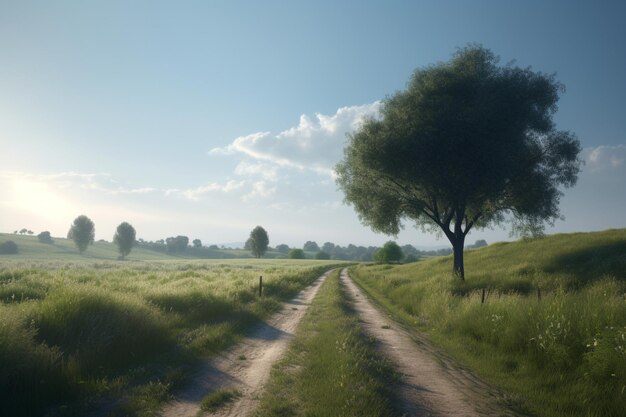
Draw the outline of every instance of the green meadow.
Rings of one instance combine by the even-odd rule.
[[[150,415],[191,377],[195,363],[237,342],[248,328],[278,309],[282,303],[338,263],[334,261],[252,259],[222,260],[183,259],[143,249],[134,250],[127,261],[119,261],[113,244],[96,243],[82,256],[64,238],[51,245],[40,244],[34,237],[9,235],[20,245],[20,255],[0,255],[0,415],[78,416],[99,409],[113,416]],[[466,250],[466,281],[451,277],[452,257],[438,257],[404,265],[360,264],[351,268],[351,276],[378,303],[396,318],[426,335],[432,342],[499,388],[512,407],[532,415],[551,417],[580,416],[622,416],[626,405],[626,229],[589,233],[563,234]],[[335,274],[328,279],[304,319],[288,354],[276,365],[256,415],[327,415],[331,409],[349,406],[344,415],[374,415],[392,413],[394,377],[389,364],[376,353],[343,295]],[[258,296],[258,279],[263,275],[264,295]]]
[[[278,309],[282,301],[291,297],[337,263],[307,260],[182,260],[138,250],[132,252],[129,261],[115,261],[114,245],[97,242],[82,256],[62,241],[52,245],[39,244],[32,236],[14,240],[20,245],[20,255],[1,255],[0,263],[0,415],[41,415],[62,416],[83,415],[89,410],[105,408],[109,415],[146,415],[152,412],[189,378],[195,363],[235,343],[249,327]],[[259,276],[263,276],[263,296],[258,295]]]
[[[377,265],[361,265],[352,268],[352,276],[375,300],[400,320],[427,334],[430,339],[481,375],[510,394],[509,400],[513,405],[540,416],[593,416],[614,417],[623,416],[626,409],[626,228],[594,233],[561,234],[538,239],[493,244],[487,247],[466,252],[466,278],[464,282],[450,276],[452,260],[449,256],[401,266]]]
[[[8,256],[0,255],[0,262],[22,260],[27,262],[38,261],[56,261],[117,260],[119,255],[117,246],[112,243],[104,241],[97,241],[87,247],[87,249],[83,254],[79,254],[74,242],[68,239],[53,237],[54,244],[41,244],[35,236],[0,233],[0,243],[11,240],[16,243],[19,249],[18,254]],[[169,260],[174,261],[188,259],[219,259],[252,258],[250,251],[239,249],[213,249],[188,247],[185,252],[173,254],[152,250],[141,244],[136,244],[128,257],[128,261],[140,261]],[[287,257],[285,255],[274,250],[269,250],[264,257],[269,258]],[[310,259],[314,257],[309,254]]]

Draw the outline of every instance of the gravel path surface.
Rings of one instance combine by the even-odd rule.
[[[268,379],[272,365],[283,355],[309,305],[316,295],[321,285],[330,272],[327,272],[315,281],[312,285],[301,291],[297,297],[285,303],[281,311],[272,316],[268,321],[259,325],[241,342],[217,357],[204,363],[189,387],[177,394],[174,400],[166,405],[159,415],[164,417],[195,416],[200,412],[200,402],[206,394],[220,388],[233,388],[242,393],[240,397],[213,413],[205,413],[201,415],[245,417],[254,411],[263,388]]]
[[[408,416],[440,416],[469,417],[492,416],[512,416],[516,415],[498,403],[498,392],[467,371],[462,369],[450,359],[432,347],[430,343],[422,337],[392,320],[370,301],[352,280],[345,269],[341,272],[341,281],[353,301],[353,305],[359,316],[365,331],[377,340],[379,349],[390,359],[401,376],[400,396],[403,402],[402,406]]]

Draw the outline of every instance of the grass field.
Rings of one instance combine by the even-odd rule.
[[[30,262],[35,260],[46,261],[52,260],[61,261],[108,260],[117,260],[119,253],[116,245],[110,242],[97,241],[90,245],[84,253],[80,254],[73,241],[63,238],[53,238],[54,244],[46,244],[39,242],[36,236],[21,235],[0,233],[0,243],[10,240],[15,242],[19,248],[19,253],[15,255],[0,255],[0,262],[7,260],[24,260]],[[128,257],[128,261],[174,260],[189,259],[219,259],[252,258],[250,251],[241,249],[211,249],[205,248],[197,249],[190,246],[185,252],[173,254],[149,249],[139,244],[134,246]],[[264,258],[286,258],[285,254],[274,251],[268,251]],[[314,255],[308,254],[309,258],[313,259]]]
[[[339,281],[339,269],[327,278],[303,320],[288,353],[272,370],[271,378],[256,415],[260,417],[287,416],[332,416],[379,417],[401,415],[394,408],[394,374],[388,362],[376,352],[372,342],[363,334],[358,318],[346,300],[346,295]]]
[[[434,342],[476,370],[487,379],[513,393],[512,400],[536,415],[543,416],[623,416],[626,409],[626,229],[592,233],[560,234],[541,239],[496,244],[466,253],[466,282],[451,278],[452,258],[444,257],[402,266],[362,265],[354,268],[352,276],[372,297],[401,320],[426,332]]]
[[[172,390],[184,382],[194,362],[234,343],[249,326],[276,310],[281,301],[292,296],[332,266],[331,262],[315,261],[230,260],[224,261],[174,261],[170,260],[114,261],[86,258],[76,261],[55,260],[0,257],[0,415],[83,415],[85,411],[109,403],[112,415],[146,415],[171,395]],[[263,297],[258,297],[258,281],[261,274],[264,282]]]

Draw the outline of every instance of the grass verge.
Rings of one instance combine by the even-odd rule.
[[[258,417],[285,416],[389,416],[400,414],[393,407],[394,402],[393,385],[397,380],[389,363],[376,352],[374,342],[365,336],[340,284],[338,270],[329,276],[302,321],[287,354],[272,370],[271,377],[256,413]]]
[[[466,253],[466,282],[461,282],[450,275],[452,261],[450,257],[401,266],[360,266],[353,269],[350,275],[373,299],[400,320],[428,335],[432,341],[496,385],[510,392],[512,402],[536,415],[550,417],[583,416],[623,417],[626,407],[626,229],[592,233],[562,234],[535,240],[496,244]]]
[[[185,380],[199,358],[209,356],[235,343],[250,327],[279,308],[282,301],[291,297],[334,265],[327,262],[308,261],[304,262],[274,261],[175,262],[132,265],[125,262],[62,264],[0,264],[0,411],[0,415],[23,416],[38,415],[61,416],[79,416],[104,406],[108,415],[138,416],[153,413]],[[258,296],[258,275],[263,275],[265,286],[262,298]]]
[[[204,411],[213,412],[230,402],[241,396],[241,394],[238,390],[234,389],[225,388],[221,388],[207,395],[202,399],[201,404],[201,409]]]

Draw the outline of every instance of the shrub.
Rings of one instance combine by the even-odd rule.
[[[52,239],[49,231],[43,231],[37,235],[39,242],[46,244],[52,244],[54,243],[53,239]]]
[[[383,247],[378,250],[375,254],[375,258],[377,262],[382,263],[386,263],[399,262],[403,257],[402,249],[393,241],[387,241]]]
[[[17,254],[18,252],[18,247],[16,243],[12,241],[7,241],[1,244],[0,245],[0,254]]]
[[[305,259],[305,255],[303,250],[301,249],[290,249],[288,253],[288,258],[291,259]]]

